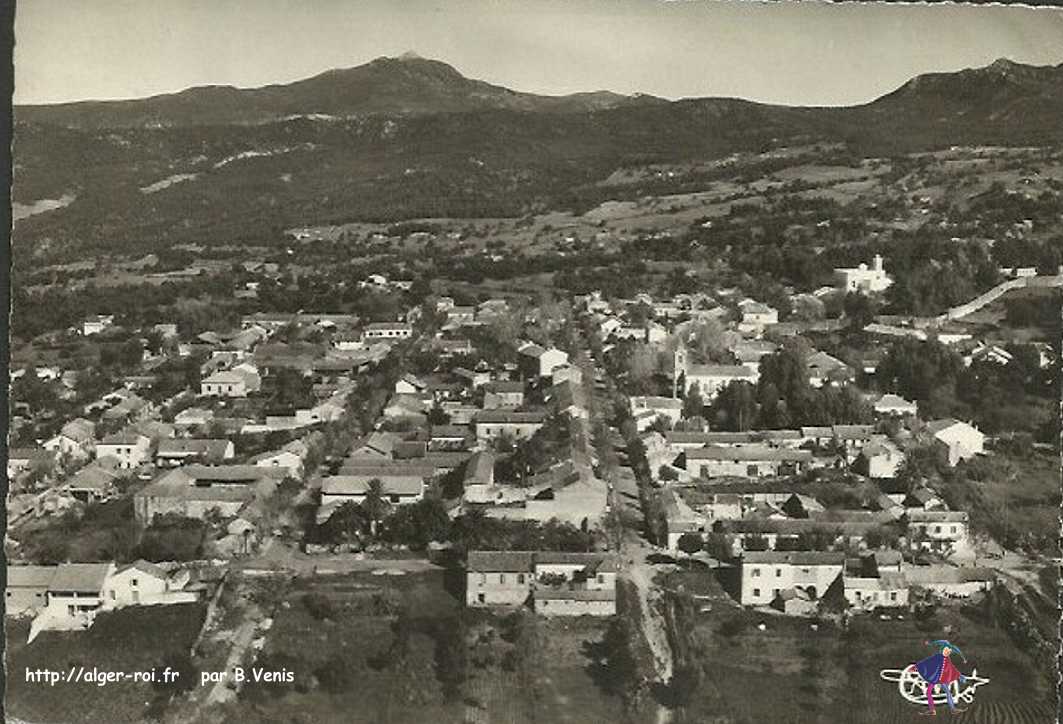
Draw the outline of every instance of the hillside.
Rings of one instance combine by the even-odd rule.
[[[357,220],[395,221],[408,218],[517,216],[561,208],[587,208],[616,196],[604,181],[619,169],[722,159],[734,154],[819,143],[844,145],[853,156],[889,156],[957,146],[1056,146],[1063,140],[1063,67],[1031,67],[1000,60],[987,68],[919,77],[872,103],[852,108],[793,108],[732,99],[695,99],[672,102],[589,93],[555,99],[525,94],[467,79],[443,63],[418,59],[383,59],[355,69],[330,72],[295,84],[245,91],[215,88],[138,101],[16,109],[14,200],[23,205],[52,210],[19,220],[15,244],[67,257],[120,249],[142,249],[187,240],[221,243],[254,240],[273,244],[283,227]],[[215,123],[209,126],[182,125],[183,120]],[[168,127],[143,127],[149,118]],[[654,192],[671,193],[666,184]]]
[[[84,129],[170,127],[233,124],[256,124],[298,116],[343,118],[371,114],[412,114],[498,110],[577,113],[636,103],[663,102],[648,96],[629,97],[603,91],[562,96],[545,96],[519,92],[466,77],[448,64],[408,54],[395,58],[382,57],[359,67],[331,70],[298,82],[247,89],[224,86],[197,87],[174,93],[127,101],[92,101],[53,105],[17,106],[16,117],[19,121],[51,124]]]

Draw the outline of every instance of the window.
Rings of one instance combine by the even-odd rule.
[[[504,584],[506,579],[505,574],[500,572],[499,577],[499,582]]]
[[[761,593],[760,589],[758,588],[754,588],[753,591],[753,596],[756,597],[760,597]]]
[[[950,526],[949,530],[950,534],[955,534],[956,532],[956,526],[952,525],[954,526]]]
[[[942,526],[938,525],[934,527],[934,533],[940,534],[942,531]]]
[[[132,579],[131,580],[131,586],[133,587],[137,587],[138,583],[138,579],[134,578]]]
[[[604,574],[598,574],[596,578],[598,584],[605,584],[605,578]]]
[[[776,578],[781,577],[782,571],[782,569],[780,568],[776,568],[775,571]]]
[[[517,579],[518,584],[524,584],[525,582],[525,574],[518,574]]]
[[[480,575],[479,573],[479,585],[482,586],[486,583],[486,575],[485,573],[481,573]]]
[[[116,599],[116,593],[114,589],[111,589],[110,594],[111,601]]]
[[[896,601],[897,599],[897,592],[893,591],[895,592],[890,592],[890,600],[892,601]]]
[[[751,572],[752,577],[760,577],[761,572],[759,568],[754,567],[753,569],[752,567],[752,574]]]

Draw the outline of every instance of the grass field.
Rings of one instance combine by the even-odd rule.
[[[715,612],[704,617],[696,630],[706,676],[691,705],[675,717],[677,722],[816,724],[886,724],[918,720],[919,708],[901,700],[895,685],[880,679],[879,670],[901,668],[932,653],[922,641],[946,636],[962,647],[969,660],[957,662],[961,671],[968,674],[977,667],[979,675],[990,679],[961,721],[983,724],[1039,724],[1054,721],[1054,693],[1047,677],[1038,675],[1031,660],[975,609],[939,611],[933,622],[922,626],[913,620],[897,621],[866,620],[847,633],[826,622],[813,631],[810,620],[761,615],[745,611]],[[756,627],[759,622],[767,624],[763,632]]]
[[[1053,454],[1036,451],[1027,457],[998,454],[981,458],[957,468],[960,474],[944,482],[943,491],[952,507],[970,511],[974,529],[991,533],[998,540],[1013,546],[1018,542],[1026,542],[1052,556],[1059,529],[1059,508],[1061,501],[1059,483],[1059,458]]]
[[[518,644],[509,633],[513,619],[467,610],[450,592],[442,571],[395,576],[375,576],[364,572],[297,581],[284,594],[255,666],[293,670],[296,682],[286,687],[247,686],[235,703],[226,705],[225,722],[362,722],[404,724],[463,722],[503,723],[548,722],[616,722],[622,714],[620,699],[601,692],[591,674],[591,660],[583,653],[585,642],[600,640],[607,622],[598,620],[546,621],[526,614],[528,645]],[[316,603],[308,605],[308,594]]]
[[[150,683],[118,682],[101,686],[83,683],[59,683],[54,686],[26,681],[26,670],[47,669],[68,672],[73,665],[108,672],[127,672],[148,671],[161,664],[168,655],[188,652],[203,621],[205,606],[201,604],[131,608],[100,614],[90,629],[78,632],[44,632],[27,645],[29,622],[20,620],[6,622],[7,666],[6,715],[34,723],[90,724],[143,721],[156,694]]]

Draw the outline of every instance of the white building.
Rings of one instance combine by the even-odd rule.
[[[871,442],[860,450],[857,461],[860,472],[872,478],[894,478],[905,458],[904,453],[894,444],[887,440]]]
[[[151,605],[197,601],[197,593],[180,591],[190,578],[186,571],[173,578],[158,565],[143,560],[139,560],[116,569],[105,581],[102,609],[120,608],[133,605]]]
[[[102,458],[111,456],[117,459],[119,467],[125,469],[132,469],[150,460],[150,453],[151,443],[149,438],[141,434],[133,432],[119,432],[106,437],[96,445],[97,457]]]
[[[86,626],[90,625],[103,603],[105,582],[114,571],[114,563],[67,563],[59,565],[49,585],[48,594],[48,601],[45,612],[49,619],[60,621],[64,620]]]
[[[881,292],[891,286],[893,281],[883,268],[883,258],[879,255],[875,255],[871,267],[864,263],[854,268],[835,268],[836,286],[843,291],[868,293]]]
[[[942,552],[947,552],[967,547],[968,542],[969,522],[968,513],[961,511],[911,509],[907,514],[908,536],[912,547]]]
[[[874,411],[877,416],[915,416],[917,413],[917,403],[908,400],[896,394],[888,393],[883,395],[874,403],[873,407]]]
[[[261,386],[261,377],[249,366],[239,365],[229,370],[217,372],[202,380],[200,395],[205,396],[240,398],[246,397],[250,392],[258,391]]]
[[[820,599],[842,574],[846,555],[841,552],[794,552],[766,551],[762,552],[746,552],[742,560],[740,601],[742,605],[768,605],[785,590],[798,588],[812,600]]]
[[[896,572],[883,572],[877,577],[844,577],[844,596],[853,609],[870,610],[877,608],[906,608],[909,601],[909,584],[904,574]]]
[[[638,431],[642,432],[649,428],[660,416],[667,419],[670,426],[674,426],[681,419],[682,401],[677,399],[655,396],[632,396],[630,400],[631,413],[636,422]]]
[[[519,350],[521,368],[527,376],[550,377],[555,369],[570,362],[567,353],[554,347],[545,349],[533,343],[522,346]]]
[[[927,428],[934,437],[935,441],[946,449],[950,466],[954,466],[959,462],[984,453],[985,435],[972,425],[952,419],[943,419],[929,422]]]
[[[84,321],[82,325],[82,335],[88,336],[100,333],[114,324],[114,315],[96,315]]]
[[[363,335],[363,340],[370,341],[396,339],[407,339],[412,336],[413,330],[411,325],[401,322],[382,322],[369,324],[364,328]]]

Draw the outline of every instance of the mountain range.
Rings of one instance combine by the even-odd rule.
[[[204,86],[142,99],[15,106],[18,121],[86,128],[170,127],[264,123],[298,116],[345,117],[379,114],[426,114],[500,110],[541,113],[582,113],[625,108],[717,101],[721,99],[687,99],[672,102],[649,95],[624,95],[603,91],[550,96],[519,92],[466,77],[446,63],[408,53],[395,58],[382,57],[357,67],[332,70],[292,83],[240,90],[232,86]],[[899,110],[920,115],[939,111],[961,115],[984,113],[988,118],[1017,117],[1044,104],[1049,111],[1063,107],[1063,66],[1028,66],[1001,59],[986,67],[950,73],[933,73],[916,77],[897,90],[869,104],[845,110],[862,109],[887,115]]]
[[[331,70],[290,84],[244,89],[227,86],[205,86],[142,99],[115,101],[90,101],[61,104],[19,106],[17,112],[20,120],[87,128],[172,126],[262,123],[300,115],[343,117],[372,114],[413,114],[499,110],[538,112],[578,113],[636,104],[666,102],[651,96],[629,96],[603,91],[551,96],[519,92],[466,77],[447,64],[408,53],[395,58],[383,57],[357,67]]]
[[[665,99],[598,92],[555,97],[521,93],[465,77],[444,62],[408,57],[379,59],[357,68],[331,71],[299,82],[254,89],[206,87],[145,99],[15,107],[14,201],[25,205],[60,198],[74,201],[19,221],[15,243],[81,253],[188,241],[281,238],[278,230],[291,226],[356,220],[391,221],[414,218],[516,216],[555,208],[581,209],[640,190],[614,188],[605,182],[616,170],[658,164],[712,161],[737,153],[818,144],[842,145],[855,157],[898,155],[957,146],[1059,146],[1063,140],[1063,66],[1030,66],[1002,60],[980,69],[922,75],[870,103],[848,107],[788,107],[727,98]],[[641,193],[672,193],[694,189],[690,186],[644,188]]]

